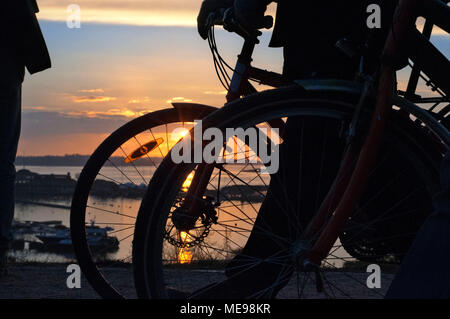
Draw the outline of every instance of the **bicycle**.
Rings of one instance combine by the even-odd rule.
[[[193,122],[212,112],[215,107],[191,103],[173,103],[174,108],[162,110],[146,114],[127,123],[109,135],[90,157],[79,176],[72,200],[70,219],[71,239],[78,263],[88,281],[102,298],[135,298],[134,288],[126,286],[133,282],[130,263],[131,257],[131,241],[134,231],[134,225],[140,201],[144,194],[146,186],[161,158],[164,157],[181,136],[171,136],[175,128],[187,130],[193,126]],[[118,269],[121,275],[115,275]]]
[[[306,169],[301,161],[293,174],[285,170],[271,176],[270,187],[258,169],[264,165],[247,163],[238,167],[217,162],[212,164],[174,163],[171,156],[166,156],[151,179],[137,216],[133,246],[133,268],[138,296],[142,298],[225,298],[292,297],[292,290],[300,297],[350,297],[353,292],[359,297],[382,296],[399,263],[431,208],[431,197],[439,188],[437,173],[443,155],[449,147],[448,116],[449,106],[440,107],[441,103],[449,102],[448,60],[428,42],[433,23],[450,33],[450,8],[439,0],[419,1],[401,0],[385,44],[379,69],[373,74],[364,74],[364,52],[360,52],[361,68],[357,81],[327,80],[300,80],[286,87],[280,75],[250,66],[251,58],[259,34],[246,32],[223,11],[211,17],[209,40],[213,52],[216,69],[228,89],[227,105],[203,118],[203,131],[209,128],[233,128],[278,127],[282,138],[287,118],[295,118],[300,138],[317,141],[299,152],[313,158]],[[214,36],[214,25],[221,25],[246,39],[235,68],[230,68],[217,52]],[[395,67],[405,41],[411,41],[413,68],[407,91],[395,93]],[[380,290],[367,289],[365,266],[374,262],[381,263],[384,268],[393,263]],[[422,98],[414,93],[422,69],[435,89],[442,94],[442,98]],[[257,212],[267,204],[286,220],[284,232],[272,231],[277,223],[262,220]],[[268,253],[255,257],[245,245],[248,239],[259,234]],[[295,199],[282,187],[291,178],[298,178],[300,191]],[[230,155],[246,154],[258,160],[258,150],[249,151],[246,140],[241,140],[240,149]],[[249,79],[278,88],[257,94]],[[254,278],[251,271],[264,266],[278,271]],[[413,26],[418,15],[424,16],[427,20],[422,34]],[[412,103],[434,103],[427,111]],[[232,290],[242,281],[247,281],[243,291]],[[289,281],[293,273],[297,273],[297,286]],[[228,141],[224,141],[224,151],[216,154],[223,159]],[[316,190],[314,195],[303,192],[306,187]],[[226,67],[234,72],[232,78],[226,75]],[[264,277],[271,277],[271,283],[268,287]],[[364,129],[369,120],[370,129]]]

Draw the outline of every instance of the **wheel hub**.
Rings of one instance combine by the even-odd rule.
[[[171,244],[179,248],[190,248],[198,245],[203,242],[205,238],[209,235],[210,229],[213,224],[217,224],[218,219],[212,197],[205,196],[202,202],[203,204],[200,211],[197,216],[192,216],[188,215],[188,207],[185,207],[182,200],[177,203],[177,207],[171,214],[170,218],[176,231],[170,230],[166,230],[165,239]],[[199,230],[195,235],[195,236],[189,233],[193,229]],[[180,236],[181,233],[188,234],[183,236]],[[189,237],[188,241],[185,237]]]

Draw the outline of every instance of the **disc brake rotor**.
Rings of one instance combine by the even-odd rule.
[[[191,229],[185,229],[179,226],[177,221],[180,216],[185,219],[187,218],[182,215],[185,215],[186,208],[182,206],[183,198],[179,199],[175,204],[176,208],[171,213],[168,218],[172,220],[173,225],[165,230],[164,239],[170,244],[178,248],[191,248],[200,245],[208,235],[213,224],[217,224],[218,217],[211,197],[205,196],[203,200],[203,206],[198,217],[194,217]],[[198,231],[195,235],[189,232],[193,229]]]

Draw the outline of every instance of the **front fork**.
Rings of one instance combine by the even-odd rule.
[[[183,215],[192,221],[191,222],[189,227],[194,227],[196,219],[200,217],[202,208],[204,203],[203,195],[204,195],[214,169],[217,165],[213,163],[212,164],[200,163],[197,168],[182,205]],[[240,53],[236,64],[228,92],[226,96],[227,102],[231,102],[235,100],[240,99],[242,95],[246,95],[257,91],[248,82],[250,66],[252,60],[252,56],[256,43],[251,40],[246,40]]]

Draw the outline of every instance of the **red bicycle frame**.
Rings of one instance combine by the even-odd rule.
[[[376,107],[372,119],[368,135],[360,153],[355,167],[350,178],[348,172],[355,159],[355,146],[351,145],[346,153],[337,178],[321,206],[315,218],[307,229],[306,236],[313,236],[320,229],[320,235],[307,255],[307,261],[315,265],[320,265],[321,261],[326,257],[336,241],[345,223],[351,215],[368,179],[370,170],[373,166],[380,143],[382,134],[386,126],[392,106],[392,98],[394,91],[395,75],[395,67],[402,57],[402,48],[406,47],[405,42],[408,38],[409,31],[414,29],[414,24],[422,9],[429,8],[428,5],[436,6],[441,5],[435,1],[401,0],[396,10],[392,28],[388,36],[381,58],[381,69],[380,73]],[[442,18],[442,25],[449,22]],[[441,21],[435,21],[438,25]],[[329,219],[325,226],[324,222]],[[341,198],[340,202],[335,200]]]
[[[395,15],[392,27],[385,44],[381,59],[381,68],[379,73],[377,99],[368,134],[361,149],[353,143],[349,144],[337,176],[333,184],[315,216],[303,234],[303,238],[312,240],[312,248],[302,257],[304,262],[318,266],[327,256],[337,239],[344,225],[351,215],[368,179],[370,171],[374,164],[382,135],[387,123],[392,106],[392,98],[395,87],[395,67],[405,53],[401,50],[406,47],[405,42],[409,40],[411,30],[415,30],[414,25],[418,16],[423,16],[450,33],[449,8],[439,0],[400,0]],[[256,79],[262,84],[278,87],[284,84],[281,75],[252,67],[250,63],[252,54],[257,41],[247,38],[237,62],[227,97],[228,102],[238,99],[257,90],[249,83],[247,79]],[[197,217],[202,198],[210,177],[215,167],[215,164],[200,164],[188,191],[185,204],[188,205],[187,216]],[[276,122],[274,126],[283,127],[282,123]],[[438,79],[443,77],[436,73]]]

